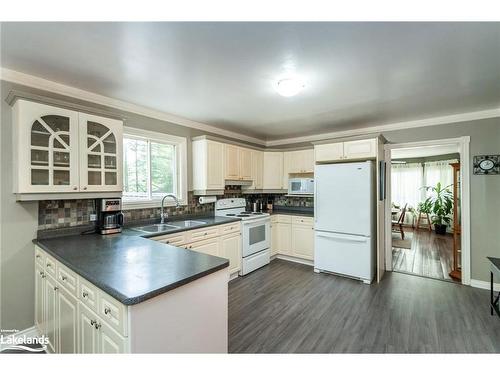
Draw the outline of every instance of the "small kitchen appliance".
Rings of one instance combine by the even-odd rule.
[[[245,211],[246,201],[244,198],[229,198],[217,200],[215,207],[215,216],[233,217],[241,219],[242,237],[242,265],[240,275],[245,275],[269,263],[270,259],[270,217],[269,213]]]
[[[104,198],[97,200],[97,213],[96,232],[102,234],[108,234],[119,233],[122,231],[123,223],[123,214],[121,211],[121,198]]]
[[[289,178],[288,194],[293,195],[314,195],[314,178]]]

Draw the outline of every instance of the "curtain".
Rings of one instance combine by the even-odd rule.
[[[402,208],[407,203],[409,208],[411,207],[416,208],[418,203],[422,201],[422,190],[421,190],[423,178],[423,167],[421,163],[410,163],[406,164],[393,164],[391,167],[391,189],[392,203]]]
[[[450,163],[457,162],[456,158],[455,160],[451,160],[432,162],[428,162],[424,164],[424,186],[435,186],[439,182],[441,182],[441,186],[444,187],[448,186],[453,184],[453,170],[450,165]],[[449,188],[450,192],[453,190],[451,186]],[[426,196],[430,195],[429,191]]]

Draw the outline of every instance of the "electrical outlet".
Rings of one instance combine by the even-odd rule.
[[[95,214],[90,214],[90,221],[96,221],[97,219],[97,215]]]

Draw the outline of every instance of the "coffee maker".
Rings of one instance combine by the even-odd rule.
[[[102,234],[108,234],[119,233],[122,231],[123,223],[123,214],[121,211],[121,198],[104,198],[97,200],[97,213],[96,232]]]

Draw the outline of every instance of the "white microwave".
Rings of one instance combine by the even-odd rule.
[[[289,181],[288,190],[288,194],[299,195],[314,195],[314,179],[310,178],[290,178]]]

